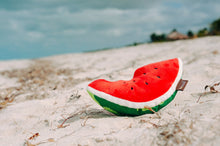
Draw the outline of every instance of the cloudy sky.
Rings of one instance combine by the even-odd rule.
[[[155,32],[159,33],[163,32],[168,33],[174,28],[183,33],[185,33],[190,29],[196,32],[199,28],[207,27],[214,20],[220,17],[220,0],[198,0],[194,1],[190,0],[0,0],[0,60],[9,59],[36,58],[51,55],[76,52],[80,52],[104,48],[118,47],[133,43],[134,42],[147,42],[151,33]]]

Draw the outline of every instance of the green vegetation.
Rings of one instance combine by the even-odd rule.
[[[127,46],[137,46],[143,44],[145,42],[134,42],[134,43],[126,45]]]
[[[177,29],[175,28],[170,32],[177,32]]]
[[[214,21],[210,24],[210,33],[213,35],[220,35],[220,18]]]
[[[207,36],[209,33],[207,28],[202,28],[204,29],[199,30],[197,34],[198,38],[199,37]]]
[[[220,35],[220,18],[217,18],[219,19],[213,21],[210,25],[209,28],[203,28],[197,31],[199,32],[195,33],[193,33],[190,29],[187,33],[187,35],[189,39],[192,38],[201,37],[215,35]],[[166,38],[170,35],[169,34],[167,35],[163,33],[158,35],[159,34],[153,33],[150,36],[151,42],[159,42],[170,41],[170,39]],[[174,28],[171,32],[171,33],[175,32],[179,32],[175,29]],[[177,40],[179,39],[174,39]]]
[[[156,33],[152,33],[150,37],[151,37],[151,41],[154,42],[161,42],[166,41],[166,35],[164,34],[157,35]]]
[[[190,30],[187,32],[187,36],[190,38],[192,38],[194,35],[194,33]]]

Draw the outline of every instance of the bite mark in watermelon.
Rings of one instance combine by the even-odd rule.
[[[87,90],[91,97],[100,105],[105,109],[117,115],[126,115],[135,116],[153,112],[148,109],[144,108],[146,106],[151,107],[154,111],[158,111],[169,103],[173,100],[177,92],[176,87],[181,78],[182,74],[182,62],[179,58],[175,58],[170,60],[162,61],[146,65],[136,70],[132,79],[127,81],[122,80],[111,82],[103,79],[99,79],[94,81],[88,85]]]

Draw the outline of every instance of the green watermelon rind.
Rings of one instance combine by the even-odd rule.
[[[116,115],[123,116],[139,116],[145,114],[152,114],[153,112],[146,108],[132,108],[125,106],[120,105],[109,101],[97,96],[93,94],[89,91],[87,90],[91,97],[101,106],[106,110]],[[152,107],[151,108],[156,112],[163,108],[164,107],[172,101],[175,97],[177,93],[177,89],[168,99],[162,102],[156,106]]]

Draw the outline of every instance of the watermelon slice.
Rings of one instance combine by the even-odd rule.
[[[156,112],[165,106],[173,100],[177,92],[177,85],[181,79],[182,73],[182,61],[178,58],[168,60],[159,62],[146,65],[136,70],[132,79],[128,81],[121,80],[112,82],[111,81],[107,81],[103,79],[99,79],[94,81],[88,85],[87,90],[91,97],[100,105],[105,109],[117,115],[137,116],[139,115]],[[149,108],[145,107],[151,107]]]

